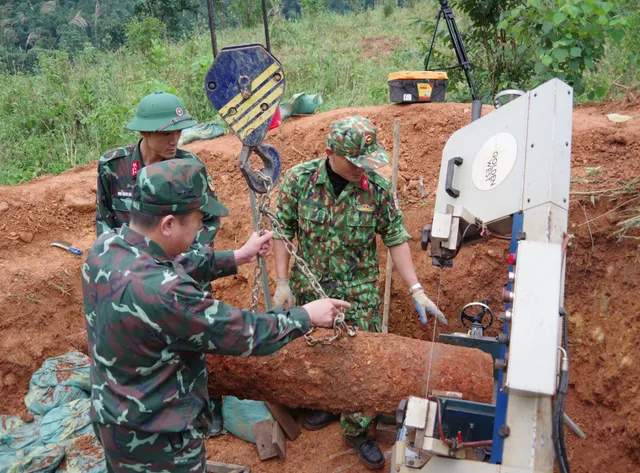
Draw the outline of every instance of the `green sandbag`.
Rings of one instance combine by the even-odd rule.
[[[235,436],[247,442],[255,443],[252,427],[253,424],[267,419],[273,421],[275,420],[263,401],[241,400],[232,396],[225,396],[222,407],[222,412],[224,429]]]
[[[204,122],[183,130],[177,146],[182,146],[197,140],[203,140],[212,139],[225,134],[224,128],[215,122]]]
[[[26,456],[14,463],[7,469],[7,473],[51,473],[55,472],[58,466],[64,458],[65,454],[64,448],[56,445],[43,445],[35,448],[27,453]]]
[[[29,411],[36,415],[44,415],[52,409],[77,399],[88,399],[91,388],[90,379],[90,358],[81,352],[71,352],[60,356],[47,359],[43,364],[32,376],[29,387],[29,391],[25,398],[25,403]]]
[[[314,113],[317,108],[322,104],[322,97],[318,94],[296,93],[288,100],[280,103],[280,110],[283,121],[295,115],[306,115]]]

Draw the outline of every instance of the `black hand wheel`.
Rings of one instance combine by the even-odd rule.
[[[460,313],[460,321],[465,328],[471,329],[474,323],[481,325],[483,330],[486,330],[492,326],[494,319],[493,311],[490,308],[486,303],[476,302],[472,302],[463,307]],[[468,309],[475,306],[480,307],[480,311],[472,315],[467,313]],[[487,315],[489,316],[486,325],[484,322]],[[468,326],[467,322],[471,323]]]

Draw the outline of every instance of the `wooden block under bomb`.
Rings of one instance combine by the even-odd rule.
[[[271,422],[268,418],[266,420],[253,424],[252,427],[260,459],[263,461],[277,456],[283,459],[286,457],[285,452],[285,438],[282,430],[277,422]]]
[[[282,405],[269,402],[264,403],[280,426],[289,440],[295,440],[300,435],[301,431],[297,423],[290,413],[287,407]]]
[[[393,424],[386,424],[379,421],[376,426],[375,433],[375,440],[383,443],[392,444],[396,442],[397,434],[398,430],[398,426]]]

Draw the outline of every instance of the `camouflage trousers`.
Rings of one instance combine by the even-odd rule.
[[[351,304],[351,308],[345,313],[346,321],[358,331],[381,332],[381,300],[376,281],[348,287],[340,286],[334,283],[323,284],[323,289],[329,297],[344,300]],[[351,438],[358,437],[364,440],[369,438],[369,428],[372,420],[370,416],[360,413],[342,414],[340,420],[341,429],[344,435]],[[294,279],[292,290],[296,299],[296,305],[303,305],[317,299],[314,292],[309,288],[302,289],[301,284]]]
[[[107,471],[113,473],[147,472],[152,473],[172,472],[185,473],[204,473],[206,469],[206,456],[202,434],[196,429],[174,433],[152,433],[133,430],[127,427],[112,424],[108,425],[93,423],[94,431],[104,449]]]

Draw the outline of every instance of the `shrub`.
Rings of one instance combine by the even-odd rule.
[[[509,32],[520,48],[531,53],[529,58],[534,65],[535,77],[531,86],[535,86],[556,76],[572,85],[577,96],[585,91],[583,76],[585,71],[596,71],[597,65],[603,56],[608,39],[619,41],[623,38],[626,19],[621,15],[616,13],[612,2],[600,0],[529,0],[526,5],[519,5],[504,14],[499,26]]]

